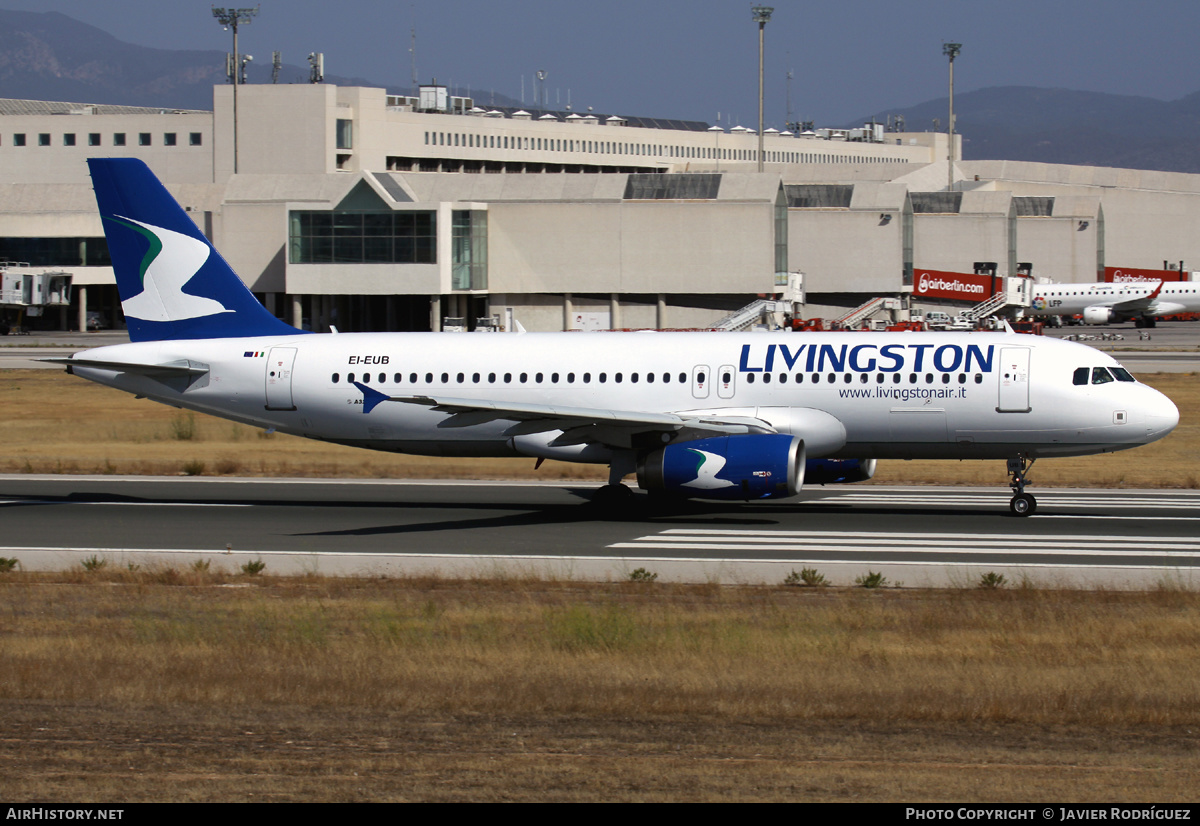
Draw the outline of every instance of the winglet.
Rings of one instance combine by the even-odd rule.
[[[390,400],[389,396],[367,385],[354,380],[353,384],[363,393],[363,410],[364,414],[369,414],[379,404]]]

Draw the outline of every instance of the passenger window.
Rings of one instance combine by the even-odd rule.
[[[722,375],[722,383],[729,384],[732,380],[732,375],[728,372],[724,372]]]
[[[745,382],[748,384],[754,384],[754,373],[747,373],[745,377]]]
[[[598,377],[599,383],[606,383],[607,377],[606,373],[601,372]],[[701,381],[704,379],[701,375]]]
[[[425,373],[425,383],[432,384],[434,380],[432,373]]]
[[[1096,385],[1113,382],[1114,380],[1112,376],[1104,367],[1094,367],[1092,373],[1092,384]]]
[[[449,373],[441,373],[441,384],[449,384]]]
[[[771,374],[767,373],[763,373],[762,379],[764,384],[769,384],[771,380]]]
[[[512,379],[512,373],[505,373],[503,380],[505,384],[511,383]]]
[[[949,384],[951,380],[951,377],[949,373],[944,373],[942,376],[942,380],[943,384]]]
[[[378,376],[378,384],[386,384],[386,374],[381,372]]]
[[[332,382],[336,384],[337,382],[338,384],[340,380],[340,376],[338,373],[334,373],[332,376]]]
[[[519,377],[520,384],[521,383],[526,383],[528,379],[528,374],[526,373],[521,373]]]
[[[686,373],[681,372],[678,379],[679,383],[683,384],[687,383]]]
[[[866,384],[869,380],[869,375],[863,372],[860,376],[860,383]]]
[[[559,374],[556,372],[551,375],[551,383],[558,383],[559,379]]]
[[[393,379],[393,383],[398,384],[402,382],[402,373],[395,373]]]
[[[636,372],[632,374],[631,373],[630,379],[632,383],[637,383],[639,374]]]
[[[1090,369],[1086,367],[1080,367],[1075,370],[1073,376],[1073,385],[1080,386],[1088,384],[1089,379]]]
[[[844,383],[848,384],[852,382],[852,374],[846,372],[843,377]]]
[[[575,380],[575,373],[571,372],[567,374],[567,382],[573,384]]]
[[[788,374],[784,373],[780,373],[778,377],[779,384],[786,383],[788,379]]]
[[[980,372],[975,375],[975,384],[982,384],[983,380],[983,376]]]
[[[926,376],[926,380],[925,378],[927,384],[933,383],[933,374],[931,373],[927,373]]]
[[[542,373],[540,372],[535,375],[535,382],[539,384],[543,382],[544,377]]]
[[[479,373],[474,373],[472,377],[472,379],[473,383],[479,383],[481,378]]]
[[[461,383],[460,384],[464,382],[464,374],[460,372],[460,373],[457,374],[457,383]]]
[[[411,373],[409,377],[409,382],[412,384],[416,384],[418,380],[418,375],[415,373]]]
[[[349,373],[347,379],[348,383],[354,383],[355,379],[355,374],[353,373]]]
[[[614,375],[614,381],[617,383],[621,383],[623,379],[623,373],[619,372]]]
[[[494,373],[489,373],[488,376],[488,383],[495,383],[496,379],[496,374]]]
[[[965,384],[967,378],[966,374],[959,374],[958,379],[958,383],[961,384]]]
[[[590,383],[591,379],[591,375],[590,372],[585,372],[583,375],[583,383]]]
[[[647,383],[653,383],[655,379],[655,375],[651,372],[648,372],[646,377]]]

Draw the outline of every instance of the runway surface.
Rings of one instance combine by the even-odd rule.
[[[200,558],[234,572],[247,561],[261,558],[269,572],[371,575],[519,575],[616,580],[643,566],[664,581],[779,583],[793,570],[814,566],[835,584],[851,585],[855,578],[873,570],[907,586],[973,585],[988,570],[1037,584],[1131,588],[1200,584],[1200,491],[1038,489],[1039,513],[1024,519],[1009,515],[1007,489],[833,486],[808,490],[795,500],[758,503],[694,503],[670,512],[656,512],[636,503],[609,513],[588,503],[593,488],[523,483],[70,477],[17,475],[0,477],[0,557],[16,557],[26,570],[65,569],[95,555],[115,565],[188,564]]]

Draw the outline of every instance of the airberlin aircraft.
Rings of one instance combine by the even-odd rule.
[[[1008,333],[512,333],[481,335],[438,333],[304,333],[268,314],[147,167],[135,159],[92,159],[89,164],[132,343],[87,350],[59,360],[75,375],[164,403],[300,436],[377,450],[437,456],[521,456],[608,465],[611,475],[596,497],[613,505],[634,496],[621,482],[630,473],[652,497],[748,500],[794,496],[805,483],[854,482],[872,477],[878,459],[1005,459],[1013,490],[1012,513],[1033,514],[1037,501],[1025,491],[1027,469],[1036,458],[1093,454],[1135,447],[1162,438],[1176,426],[1179,412],[1169,398],[1138,382],[1111,357],[1080,344]]]

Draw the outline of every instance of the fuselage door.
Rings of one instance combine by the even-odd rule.
[[[271,410],[295,410],[292,392],[292,376],[296,351],[295,347],[274,347],[268,352],[266,370],[266,409]]]
[[[709,397],[710,391],[711,377],[709,367],[702,365],[693,366],[692,379],[692,389],[693,397],[697,399],[705,399]]]
[[[721,366],[716,377],[718,396],[723,399],[730,399],[734,397],[735,390],[736,370],[731,364],[725,366]]]
[[[999,388],[997,412],[1030,412],[1029,378],[1030,352],[1029,347],[1005,347],[1000,350]]]

